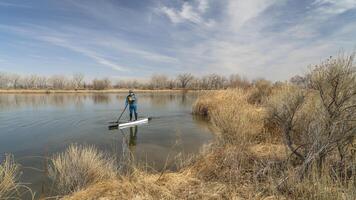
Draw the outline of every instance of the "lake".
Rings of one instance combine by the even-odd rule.
[[[21,181],[27,183],[37,194],[46,193],[46,177],[43,171],[46,166],[45,157],[51,156],[56,153],[64,151],[68,145],[73,143],[93,145],[106,152],[117,155],[122,155],[127,151],[131,152],[137,162],[144,163],[154,170],[161,171],[168,158],[168,169],[174,170],[174,158],[178,155],[188,156],[197,153],[202,146],[208,143],[214,138],[209,124],[206,120],[194,117],[191,113],[192,105],[198,96],[198,92],[153,92],[151,93],[137,93],[139,117],[152,117],[148,124],[144,124],[136,127],[119,130],[108,130],[108,121],[115,121],[124,107],[126,94],[122,93],[102,94],[0,94],[0,159],[2,160],[5,153],[10,153],[14,155],[16,160],[22,167]],[[128,119],[128,111],[123,116],[123,120]]]

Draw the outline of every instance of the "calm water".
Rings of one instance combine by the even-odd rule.
[[[154,118],[147,124],[130,129],[118,130],[108,130],[108,122],[116,119],[124,106],[124,101],[126,94],[6,94],[0,94],[0,153],[1,161],[5,153],[12,153],[24,169],[21,178],[23,182],[32,183],[28,185],[39,194],[44,187],[43,183],[45,182],[44,173],[36,169],[43,170],[45,165],[44,157],[63,151],[70,143],[87,144],[92,144],[105,151],[119,155],[126,151],[131,151],[135,156],[135,160],[146,163],[156,170],[161,170],[168,156],[172,159],[179,154],[186,155],[196,153],[202,145],[209,142],[213,136],[206,121],[194,118],[191,114],[192,105],[198,93],[138,93],[138,106],[139,116],[150,116]],[[128,119],[128,112],[122,117]]]

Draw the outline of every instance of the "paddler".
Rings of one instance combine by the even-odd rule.
[[[127,97],[126,98],[126,106],[129,106],[130,120],[131,122],[132,120],[132,115],[134,112],[135,118],[136,121],[138,117],[137,110],[137,98],[132,90],[129,90],[129,93]]]

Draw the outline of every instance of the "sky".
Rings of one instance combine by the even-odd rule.
[[[154,74],[165,74],[173,77],[180,73],[188,72],[199,77],[213,72],[224,76],[237,73],[251,79],[263,77],[270,80],[285,80],[297,74],[305,74],[310,65],[317,64],[329,57],[337,55],[343,52],[348,53],[356,50],[356,0],[143,0],[0,0],[0,71],[13,73],[46,75],[83,73],[87,77],[106,77],[120,79],[147,79]]]

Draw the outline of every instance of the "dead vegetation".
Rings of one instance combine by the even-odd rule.
[[[117,171],[113,160],[103,153],[98,150],[92,146],[82,146],[73,144],[69,146],[67,150],[64,152],[56,155],[51,159],[52,163],[51,168],[49,168],[49,177],[53,180],[55,188],[55,193],[60,194],[67,194],[79,191],[91,185],[105,180],[112,179],[116,178]]]
[[[0,199],[18,199],[24,196],[25,195],[27,195],[29,199],[34,199],[34,195],[30,189],[25,185],[19,182],[20,167],[19,165],[15,163],[13,156],[9,154],[5,155],[5,156],[4,160],[0,160]]]
[[[347,57],[343,56],[332,59],[312,68],[311,72],[306,76],[307,86],[302,87],[285,83],[273,85],[263,81],[252,87],[206,92],[199,97],[193,108],[193,112],[198,115],[205,115],[219,130],[217,140],[207,148],[191,162],[175,172],[149,173],[133,166],[129,172],[124,174],[103,176],[95,181],[89,181],[74,190],[70,189],[65,190],[69,194],[74,191],[79,191],[64,198],[69,199],[233,199],[312,199],[317,200],[356,199],[356,166],[355,145],[356,123],[356,86],[355,69],[352,56]],[[78,179],[68,179],[62,183],[72,184],[71,181],[80,181],[81,176],[71,175]],[[97,167],[101,170],[106,168],[107,164],[99,159]],[[78,166],[70,160],[66,168],[72,170],[73,166]],[[61,175],[66,176],[72,172],[64,170]],[[84,175],[81,169],[75,172]],[[100,176],[95,172],[92,176]],[[72,159],[78,159],[77,155]],[[94,167],[87,164],[86,167]]]
[[[3,162],[1,162],[0,169],[0,199],[4,199],[12,197],[16,192],[16,188],[18,187],[17,179],[18,173],[18,165],[14,163],[13,157],[10,155],[6,155],[6,156]]]
[[[230,90],[206,94],[198,100],[195,106],[195,113],[208,115],[212,122],[222,130],[222,135],[216,145],[206,157],[204,164],[200,164],[198,175],[210,181],[221,181],[230,185],[237,184],[235,188],[244,185],[250,185],[250,194],[257,194],[253,196],[240,194],[244,197],[255,199],[271,196],[289,199],[354,199],[356,190],[355,173],[356,160],[354,151],[356,128],[356,73],[353,60],[355,55],[350,55],[328,60],[313,68],[307,76],[308,84],[307,88],[286,84],[275,85],[261,84],[260,88],[269,88],[261,90],[256,87],[245,90]],[[261,148],[265,151],[257,151]]]

